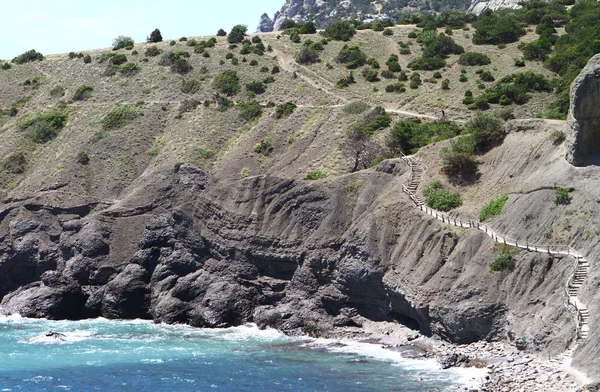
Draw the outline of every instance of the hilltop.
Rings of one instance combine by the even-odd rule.
[[[359,29],[342,41],[333,35],[347,32],[348,24],[339,24],[336,31],[305,33],[296,25],[286,32],[247,35],[238,40],[223,35],[131,44],[121,37],[124,47],[44,56],[28,53],[34,61],[0,64],[0,131],[4,139],[0,147],[0,292],[3,312],[18,312],[26,316],[76,319],[85,317],[140,318],[205,327],[224,327],[249,322],[295,334],[330,336],[339,330],[356,331],[374,321],[399,325],[458,344],[497,340],[558,360],[572,349],[573,365],[597,379],[600,371],[589,358],[597,356],[599,333],[595,326],[600,312],[596,299],[598,234],[600,229],[595,183],[600,177],[597,166],[572,167],[565,158],[564,85],[579,73],[559,75],[541,60],[523,60],[523,45],[538,43],[549,34],[532,23],[513,42],[472,42],[483,30],[472,21],[455,28],[427,18],[411,24]],[[414,179],[403,152],[424,167],[416,192],[424,198],[423,190],[443,196],[436,209],[450,209],[451,217],[479,222],[481,210],[494,201],[481,221],[509,237],[540,245],[570,245],[590,258],[591,267],[577,295],[589,308],[589,334],[584,340],[565,291],[578,260],[569,255],[536,253],[497,244],[481,231],[447,225],[417,209],[402,187]],[[570,36],[559,22],[551,34],[558,48]],[[483,15],[495,24],[494,15]]]

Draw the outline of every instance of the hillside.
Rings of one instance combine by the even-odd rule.
[[[299,43],[275,32],[248,36],[249,42],[230,45],[224,36],[138,44],[129,49],[99,49],[77,54],[48,55],[44,60],[0,67],[0,132],[4,141],[0,147],[0,309],[33,317],[68,318],[146,318],[169,323],[183,322],[202,327],[224,327],[249,322],[295,334],[330,335],[332,328],[355,328],[372,321],[397,323],[450,342],[502,341],[525,346],[526,353],[562,358],[572,348],[574,365],[593,378],[600,377],[598,365],[585,359],[598,356],[597,257],[600,226],[595,185],[600,176],[597,166],[573,167],[565,161],[564,120],[535,119],[557,95],[546,84],[555,74],[538,61],[514,62],[522,56],[518,43],[474,45],[471,24],[442,37],[413,25],[389,26],[390,35],[364,28],[347,41],[324,40],[322,34],[303,34]],[[575,320],[579,314],[567,306],[566,288],[577,260],[569,256],[520,251],[510,255],[512,266],[494,272],[489,265],[508,251],[480,231],[453,227],[421,212],[401,188],[411,180],[411,170],[399,156],[402,149],[425,167],[418,192],[436,178],[463,199],[450,215],[474,221],[486,203],[508,194],[505,209],[485,222],[509,237],[540,245],[568,244],[590,258],[590,272],[578,293],[590,312],[589,336],[579,340]],[[475,176],[460,180],[445,175],[441,156],[468,132],[481,115],[476,102],[463,103],[469,90],[476,99],[515,83],[515,78],[532,79],[543,88],[526,92],[527,102],[487,102],[487,112],[517,118],[501,125],[503,140],[468,158],[477,162]],[[467,52],[486,54],[491,63],[471,66],[458,64],[461,55],[454,45],[439,69],[407,71],[437,42],[450,37]],[[364,64],[351,68],[335,59],[354,45],[364,53]],[[437,130],[423,142],[418,131],[395,146],[393,130]],[[357,127],[369,128],[358,156],[348,146]],[[297,63],[305,47],[318,54],[319,61]],[[519,40],[528,44],[541,37],[532,25]],[[556,189],[568,189],[569,204],[555,203]],[[383,77],[393,54],[401,68]],[[354,83],[339,84],[353,73]]]

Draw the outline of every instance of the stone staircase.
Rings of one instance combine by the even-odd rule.
[[[424,166],[414,159],[403,154],[402,159],[411,169],[408,184],[403,184],[403,190],[411,199],[416,207],[446,224],[464,228],[476,228],[489,236],[496,242],[512,246],[532,252],[545,253],[555,256],[575,256],[576,262],[573,273],[567,284],[566,291],[569,305],[573,308],[577,316],[576,325],[578,342],[586,338],[589,332],[589,321],[590,315],[587,308],[578,297],[579,291],[588,275],[590,264],[589,260],[568,245],[553,245],[539,246],[507,237],[495,232],[491,227],[472,220],[466,222],[430,208],[425,205],[423,199],[417,195],[417,190],[420,184],[424,170]]]

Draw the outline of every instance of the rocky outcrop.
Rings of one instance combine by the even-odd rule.
[[[267,13],[264,13],[261,17],[257,30],[257,32],[272,32],[274,29],[274,23]],[[276,19],[278,15],[276,13],[275,17]]]
[[[488,9],[495,11],[501,9],[509,8],[512,9],[520,8],[519,0],[487,0],[489,1],[481,0],[473,0],[467,12],[476,14],[478,15],[485,10]]]
[[[587,164],[598,164],[600,160],[600,55],[596,55],[590,59],[585,67],[579,75],[573,82],[570,89],[570,105],[567,122],[567,136],[565,145],[567,149],[566,158],[568,162],[576,166],[583,166]]]

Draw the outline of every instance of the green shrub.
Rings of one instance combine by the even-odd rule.
[[[465,128],[470,132],[474,139],[476,152],[482,154],[488,151],[494,147],[501,144],[505,137],[504,125],[501,119],[497,115],[479,112],[465,124]]]
[[[327,177],[326,173],[321,172],[323,171],[318,170],[316,171],[311,171],[307,172],[307,173],[303,179],[304,180],[317,180],[322,179]]]
[[[113,46],[113,50],[117,50],[119,49],[133,47],[134,43],[134,40],[130,37],[129,37],[121,35],[114,39],[112,44]]]
[[[476,29],[472,39],[474,44],[494,44],[509,43],[518,41],[520,36],[525,35],[525,30],[514,16],[509,13],[505,14],[497,12],[490,12],[484,11],[477,19],[474,25]]]
[[[86,165],[89,163],[90,159],[88,153],[85,151],[80,151],[77,155],[77,159],[76,159],[79,164]]]
[[[446,190],[441,187],[441,184],[438,179],[434,184],[430,183],[431,187],[427,188],[427,186],[423,191],[425,198],[425,204],[429,207],[435,210],[442,211],[448,211],[455,208],[462,206],[462,199],[459,195]]]
[[[479,220],[482,222],[491,217],[498,215],[502,210],[508,198],[507,194],[495,200],[491,201],[482,208],[479,214]]]
[[[480,79],[485,82],[491,82],[495,80],[495,79],[492,74],[488,71],[484,71],[479,74]]]
[[[276,74],[280,72],[280,68],[277,66],[273,66],[273,68],[271,70],[271,74]]]
[[[467,82],[468,80],[467,76],[465,74],[461,74],[459,78],[459,82]]]
[[[84,57],[83,53],[81,53],[69,52],[68,57],[70,59],[75,59]]]
[[[333,40],[345,41],[349,41],[355,34],[356,30],[354,26],[351,22],[344,20],[340,20],[332,23],[327,27],[323,33],[325,37],[329,38]]]
[[[498,255],[495,259],[490,265],[490,269],[492,272],[496,272],[513,269],[513,260],[517,252],[516,248],[506,246],[500,255]]]
[[[446,64],[443,58],[439,57],[427,57],[421,56],[411,61],[408,65],[408,67],[414,70],[434,70],[442,68],[447,65]]]
[[[221,37],[222,36],[226,36],[227,34],[227,32],[221,28],[222,29],[219,29],[216,35]]]
[[[558,145],[562,143],[566,138],[566,134],[565,132],[560,130],[555,130],[551,135],[551,139],[554,145]]]
[[[225,70],[216,76],[213,82],[213,87],[218,91],[228,96],[232,96],[238,93],[240,89],[239,82],[239,78],[236,71],[232,70]]]
[[[275,113],[276,118],[279,119],[286,117],[292,114],[296,108],[297,107],[294,103],[290,102],[288,102],[278,105],[277,105]]]
[[[178,112],[180,116],[184,113],[194,111],[201,103],[202,102],[196,99],[187,99],[189,100],[184,100],[180,105],[178,109]]]
[[[40,53],[32,49],[16,57],[12,60],[13,63],[18,64],[23,64],[35,61],[40,61],[44,60],[44,56]]]
[[[255,119],[261,117],[262,113],[262,107],[257,101],[253,100],[247,103],[241,103],[237,105],[239,117],[245,121],[250,121]]]
[[[162,52],[163,51],[156,46],[154,45],[148,47],[145,52],[145,56],[150,57],[154,57],[160,55]]]
[[[342,108],[342,109],[344,113],[349,114],[360,114],[364,112],[370,108],[370,106],[362,101],[353,101],[343,106],[345,107]]]
[[[108,60],[110,64],[117,65],[117,66],[125,63],[126,61],[127,63],[127,56],[124,54],[120,54],[112,53],[112,55]]]
[[[93,91],[93,87],[88,85],[83,85],[79,87],[78,87],[74,94],[73,93],[72,100],[75,101],[80,101],[85,100],[91,97],[91,92]]]
[[[272,143],[271,145],[270,139],[266,138],[267,139],[263,139],[258,143],[254,146],[253,150],[256,154],[257,153],[265,155],[269,155],[273,150]]]
[[[516,58],[515,60],[514,58],[514,66],[519,67],[523,67],[525,66],[525,62],[521,59]]]
[[[349,72],[351,73],[347,76],[340,79],[336,82],[336,87],[339,88],[343,88],[347,87],[351,84],[354,84],[355,82],[354,76],[352,72]]]
[[[362,71],[362,76],[369,82],[375,82],[379,81],[378,74],[378,73],[375,69],[369,68],[364,68]]]
[[[337,62],[344,64],[347,68],[352,69],[359,67],[365,64],[367,59],[366,55],[364,54],[358,46],[351,46],[345,45],[340,51],[336,59]]]
[[[228,43],[233,44],[241,43],[244,39],[244,37],[247,31],[247,26],[243,25],[237,25],[232,28],[232,29],[228,35],[227,38]]]
[[[468,52],[460,55],[459,60],[459,64],[465,66],[476,66],[487,65],[491,63],[491,61],[487,55],[482,53],[472,52]]]
[[[449,88],[450,83],[449,79],[444,79],[442,82],[441,86],[443,90],[449,90],[450,86]]]
[[[83,60],[86,65],[87,64],[91,63],[92,60],[90,55],[88,54],[83,57]]]
[[[442,78],[442,74],[440,72],[436,71],[435,73],[434,71],[433,78],[437,79],[441,79]]]
[[[561,188],[559,187],[554,190],[555,196],[554,202],[555,204],[566,205],[570,204],[571,200],[571,198],[569,194],[570,190],[567,188]]]
[[[14,152],[7,157],[4,161],[2,165],[3,169],[10,173],[15,174],[20,174],[25,171],[26,163],[26,158],[22,152]]]
[[[201,82],[195,79],[190,79],[186,80],[182,80],[181,91],[186,94],[194,94],[198,92],[200,90],[201,86]]]
[[[394,125],[390,132],[388,143],[390,147],[393,151],[402,151],[408,154],[416,153],[420,148],[433,143],[455,137],[461,133],[461,129],[455,122],[432,122],[424,123],[419,119],[409,119],[400,121]]]
[[[393,54],[388,57],[386,64],[388,66],[388,70],[391,72],[399,72],[402,70],[400,65],[398,56],[394,54]]]
[[[256,81],[246,84],[246,90],[252,92],[256,94],[261,94],[265,92],[265,86],[262,82]]]
[[[141,115],[137,110],[129,106],[116,106],[115,108],[105,115],[105,116],[101,121],[103,131],[107,131],[121,128]]]
[[[257,60],[254,59],[250,61],[249,65],[252,66],[257,66],[258,64]]]
[[[63,86],[57,85],[59,86],[56,86],[50,90],[50,95],[53,97],[61,97],[65,95],[65,90]]]
[[[397,83],[396,83],[388,85],[385,87],[385,91],[391,93],[404,93],[406,90],[405,86],[403,83],[399,82]]]
[[[66,113],[58,111],[52,111],[50,112],[42,113],[32,119],[26,120],[21,120],[18,124],[20,128],[27,131],[27,135],[34,143],[43,144],[55,138],[60,130],[67,124],[68,116]]]
[[[377,106],[366,114],[359,120],[353,124],[352,124],[351,128],[352,132],[362,134],[368,137],[372,136],[376,131],[386,128],[390,125],[392,120],[390,115],[386,112],[384,108],[380,106]]]
[[[319,54],[317,50],[309,46],[303,46],[295,55],[296,62],[300,64],[311,64],[319,62]]]
[[[141,68],[138,64],[131,63],[127,63],[121,67],[119,71],[122,75],[127,77],[132,76],[140,72]]]
[[[156,29],[152,31],[149,37],[147,37],[147,42],[151,43],[155,43],[162,42],[163,39],[160,31],[157,27]]]

